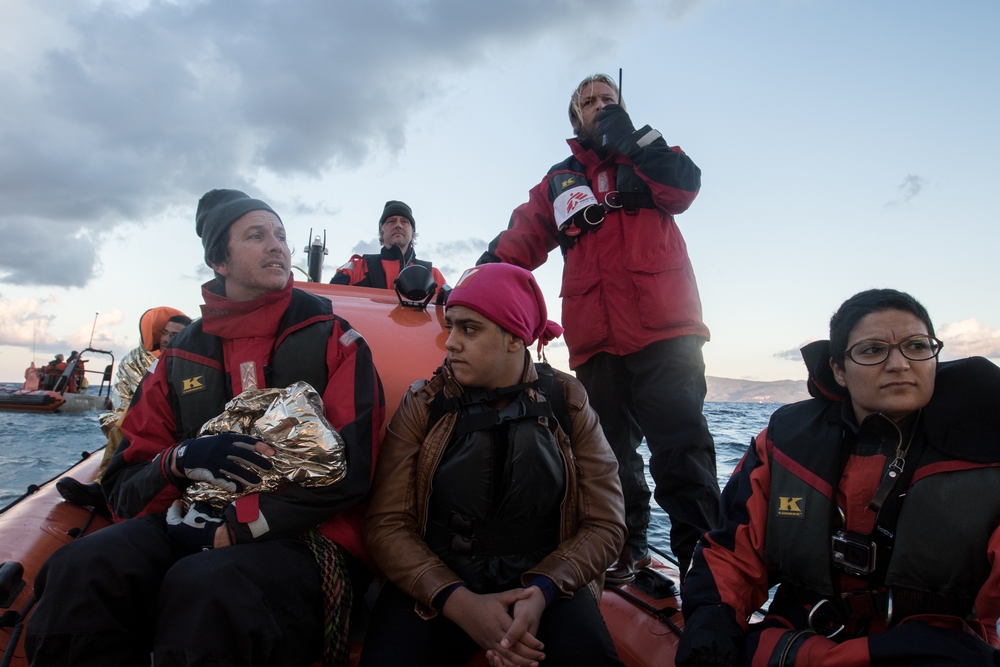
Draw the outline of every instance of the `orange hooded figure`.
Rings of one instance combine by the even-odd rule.
[[[171,318],[185,314],[174,308],[161,306],[149,309],[141,316],[139,324],[141,343],[126,354],[119,364],[111,390],[111,396],[113,411],[100,415],[99,419],[101,426],[108,438],[108,442],[102,462],[100,476],[110,459],[121,437],[117,425],[123,417],[139,383],[150,367],[159,356],[166,326]]]

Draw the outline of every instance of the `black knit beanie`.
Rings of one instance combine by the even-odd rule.
[[[386,202],[383,212],[379,221],[378,230],[381,231],[382,225],[386,219],[392,216],[402,216],[409,219],[415,232],[415,220],[413,216],[411,208],[405,203],[397,200],[390,200]]]
[[[207,264],[209,250],[235,221],[251,211],[262,210],[270,212],[280,219],[276,212],[265,202],[252,198],[240,191],[228,189],[215,189],[208,192],[200,199],[196,214],[196,232],[201,239],[205,250],[205,259]]]

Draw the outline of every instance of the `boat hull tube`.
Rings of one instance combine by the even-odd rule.
[[[445,358],[444,307],[433,305],[424,310],[401,306],[392,291],[298,282],[295,286],[332,300],[334,310],[366,338],[384,384],[388,422],[410,384],[419,379],[429,377]],[[25,612],[30,623],[34,576],[51,553],[78,536],[86,535],[109,525],[107,520],[62,500],[52,479],[0,513],[0,614],[10,621],[0,626],[0,646],[12,651],[12,667],[28,667],[23,647],[23,628],[18,626],[19,616]],[[656,665],[672,665],[681,627],[680,600],[673,589],[663,583],[666,577],[677,580],[677,570],[656,560],[646,580],[605,590],[600,607],[622,661],[629,667],[652,667]],[[92,454],[65,473],[84,483],[94,480],[102,456]],[[356,666],[362,644],[354,643],[351,648],[351,664]],[[487,665],[484,653],[470,661],[470,665]]]
[[[24,412],[53,412],[59,409],[66,401],[62,395],[54,391],[36,390],[16,390],[12,391],[0,391],[0,410]]]

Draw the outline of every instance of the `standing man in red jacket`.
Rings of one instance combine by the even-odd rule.
[[[643,460],[637,450],[644,436],[647,441],[656,502],[671,516],[671,545],[684,574],[700,535],[717,524],[719,503],[714,444],[702,412],[706,388],[702,345],[709,339],[692,267],[674,216],[686,210],[700,189],[700,170],[678,147],[670,147],[658,132],[647,125],[636,131],[619,97],[619,90],[612,78],[599,73],[582,81],[571,96],[569,114],[576,138],[568,140],[572,156],[551,168],[545,178],[530,191],[529,201],[515,209],[507,229],[494,239],[479,262],[508,262],[532,270],[546,261],[549,252],[559,245],[565,261],[562,286],[563,320],[571,365],[586,388],[619,463],[629,535],[620,557],[608,572],[607,581],[626,582],[650,562],[647,541],[650,493],[645,480]]]
[[[33,581],[39,600],[28,627],[25,646],[32,665],[92,666],[149,664],[151,653],[154,665],[309,665],[325,654],[346,656],[346,610],[351,598],[348,570],[364,556],[359,528],[374,466],[384,411],[382,387],[364,338],[333,312],[329,301],[293,288],[290,254],[282,221],[266,203],[234,190],[211,190],[199,201],[195,226],[216,279],[202,286],[202,317],[180,332],[140,382],[121,427],[124,436],[101,482],[118,523],[56,550]],[[345,440],[346,475],[330,485],[307,488],[291,482],[272,492],[243,494],[218,517],[194,504],[183,518],[173,507],[186,488],[199,480],[231,492],[241,492],[261,482],[255,471],[270,470],[275,449],[248,436],[230,433],[197,437],[201,425],[222,412],[228,400],[248,390],[287,386],[305,380],[321,395],[326,418]]]

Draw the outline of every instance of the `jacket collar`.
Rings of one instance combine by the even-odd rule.
[[[228,339],[273,336],[277,331],[281,318],[290,304],[294,280],[290,275],[289,280],[281,290],[267,293],[253,301],[234,301],[218,293],[218,286],[215,280],[202,285],[202,293],[205,303],[201,306],[202,316],[202,329],[206,333]]]
[[[394,245],[388,248],[383,246],[380,251],[380,258],[384,260],[390,260],[399,261],[406,266],[415,259],[415,253],[412,240],[408,247],[407,251],[404,255],[398,246]]]
[[[597,165],[605,161],[609,156],[604,150],[589,143],[575,138],[571,138],[566,140],[574,157],[582,164],[589,166]]]

